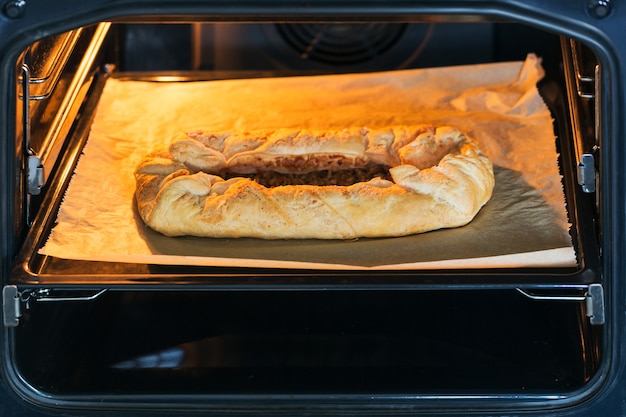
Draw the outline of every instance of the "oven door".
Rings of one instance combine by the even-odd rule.
[[[573,8],[566,2],[540,4],[494,3],[487,10],[477,3],[443,4],[307,4],[160,4],[158,11],[128,2],[103,9],[95,2],[74,4],[69,15],[48,4],[8,3],[0,29],[3,73],[10,74],[0,87],[6,110],[0,116],[3,176],[2,237],[3,281],[3,380],[13,393],[47,411],[197,411],[257,413],[462,413],[469,408],[487,414],[546,412],[623,415],[623,389],[617,376],[623,367],[623,260],[623,183],[623,93],[620,70],[626,51],[610,40],[621,36],[620,11],[607,2]],[[49,252],[51,236],[59,236],[76,185],[88,165],[105,106],[150,91],[144,103],[160,96],[162,88],[196,90],[199,85],[236,85],[237,92],[266,83],[305,82],[358,76],[369,81],[383,74],[394,82],[415,74],[474,75],[478,79],[496,69],[521,68],[528,53],[539,54],[545,74],[535,89],[552,118],[550,141],[560,168],[558,184],[566,204],[568,262],[550,256],[557,247],[518,229],[496,247],[531,243],[535,257],[520,257],[519,251],[490,254],[488,264],[470,262],[474,257],[412,259],[418,248],[455,243],[460,252],[480,247],[492,229],[473,224],[473,240],[450,233],[434,233],[423,239],[345,242],[262,242],[251,240],[176,239],[177,247],[158,235],[150,242],[160,258],[126,257],[123,252],[87,257]],[[375,40],[366,53],[344,39],[361,39],[357,34]],[[543,227],[525,220],[524,209],[510,211],[538,234]],[[515,170],[499,167],[497,180],[516,179]],[[88,246],[90,233],[81,235],[86,240],[68,239],[72,247]],[[100,148],[105,153],[128,147],[116,141]],[[117,180],[89,171],[107,186]],[[64,57],[56,67],[45,55]],[[195,250],[192,263],[180,261]],[[80,224],[97,221],[86,214]],[[111,96],[113,87],[125,93]]]

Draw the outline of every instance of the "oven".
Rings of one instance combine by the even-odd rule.
[[[4,0],[0,17],[0,167],[0,248],[2,263],[2,381],[10,397],[38,412],[68,414],[139,412],[239,414],[346,414],[545,415],[626,415],[624,378],[626,207],[625,90],[624,7],[618,0],[534,1],[278,1],[65,1]],[[328,128],[406,123],[451,124],[472,135],[494,164],[494,194],[468,225],[410,235],[345,239],[309,239],[289,238],[165,236],[146,226],[138,214],[133,173],[142,157],[180,131],[197,129]]]

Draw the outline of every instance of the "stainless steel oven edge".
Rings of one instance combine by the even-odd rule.
[[[176,413],[205,411],[218,415],[235,414],[327,414],[334,415],[368,413],[395,415],[439,414],[450,415],[546,415],[615,416],[626,415],[626,284],[626,263],[623,259],[626,247],[626,144],[623,139],[626,135],[626,45],[622,42],[626,35],[626,7],[617,0],[565,1],[470,1],[358,2],[339,1],[277,2],[250,1],[241,3],[188,1],[183,3],[130,1],[9,1],[1,3],[0,26],[0,164],[0,190],[2,201],[0,208],[0,266],[3,287],[12,290],[11,272],[23,231],[15,227],[15,215],[23,212],[15,196],[18,185],[15,174],[19,159],[14,139],[20,128],[15,126],[14,104],[19,91],[16,81],[19,76],[15,63],[24,47],[45,36],[101,21],[128,16],[176,16],[175,20],[188,15],[205,15],[209,19],[240,20],[277,18],[300,19],[333,18],[410,19],[424,14],[435,20],[446,20],[468,16],[472,19],[511,19],[579,40],[591,48],[601,61],[602,101],[598,196],[602,226],[601,247],[601,274],[598,278],[604,293],[605,321],[602,327],[602,362],[594,378],[581,389],[571,392],[547,393],[497,392],[489,394],[430,394],[403,395],[363,393],[330,397],[325,395],[271,396],[240,395],[222,396],[130,396],[118,395],[107,398],[96,396],[49,396],[23,380],[15,367],[15,328],[4,326],[2,330],[2,381],[10,394],[1,398],[28,404],[36,412],[82,415],[109,411],[115,416],[127,410],[153,412]],[[22,410],[21,406],[7,405],[6,410]],[[126,291],[124,287],[112,287],[109,291]]]

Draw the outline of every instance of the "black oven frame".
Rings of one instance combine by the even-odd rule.
[[[204,15],[207,20],[263,21],[269,19],[283,19],[302,21],[322,19],[349,20],[357,18],[380,20],[403,21],[426,15],[430,19],[443,21],[456,18],[512,20],[550,31],[578,40],[591,48],[601,62],[602,93],[601,109],[602,150],[599,165],[601,182],[598,194],[602,223],[601,247],[602,253],[596,274],[583,283],[596,282],[602,283],[606,313],[603,336],[603,362],[596,377],[583,390],[554,398],[550,396],[511,397],[495,395],[491,398],[473,398],[469,396],[456,402],[443,398],[421,398],[418,405],[402,402],[403,412],[432,411],[442,406],[453,414],[470,406],[499,413],[514,405],[520,410],[543,412],[546,408],[584,415],[620,415],[626,413],[623,404],[626,394],[626,382],[619,379],[626,367],[626,349],[619,341],[626,337],[626,322],[623,315],[626,304],[626,292],[623,278],[626,274],[626,265],[620,256],[625,250],[626,223],[624,218],[626,197],[623,187],[626,182],[626,173],[621,168],[626,160],[626,146],[620,140],[626,132],[624,120],[626,105],[625,79],[626,47],[619,42],[626,34],[620,23],[626,13],[617,1],[556,1],[545,4],[538,0],[522,2],[474,1],[372,2],[274,2],[250,1],[242,3],[189,1],[176,4],[169,2],[96,1],[82,2],[70,0],[53,4],[43,1],[5,1],[0,19],[0,70],[4,80],[0,88],[1,109],[10,109],[17,95],[13,81],[16,77],[15,63],[20,52],[31,43],[47,35],[104,20],[130,16],[138,21],[149,20],[157,22],[167,16],[167,20],[184,21],[190,16]],[[17,163],[12,141],[14,119],[4,110],[0,115],[1,136],[6,139],[0,145],[0,162],[3,172],[0,188],[4,201],[0,207],[2,276],[4,286],[11,283],[16,254],[23,232],[15,229],[16,197],[14,180]],[[11,340],[13,330],[5,327],[2,332],[2,361],[3,375],[10,388],[30,401],[54,408],[55,399],[37,398],[21,384],[12,364],[13,356]],[[337,411],[344,406],[330,403],[312,405],[315,412]],[[393,412],[399,404],[392,401],[381,405],[377,411]],[[60,406],[92,408],[93,404],[69,401]],[[111,402],[108,407],[127,407],[123,402]],[[125,290],[124,286],[109,285],[113,290]],[[354,406],[353,410],[367,410],[367,406]],[[460,286],[456,289],[476,289],[471,286]],[[257,411],[268,411],[273,409],[260,407]],[[292,409],[303,411],[302,404]],[[37,290],[38,285],[29,285],[30,289]]]

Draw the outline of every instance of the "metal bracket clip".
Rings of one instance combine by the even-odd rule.
[[[44,167],[41,161],[41,158],[35,154],[31,149],[28,153],[27,166],[27,177],[28,193],[31,195],[39,195],[43,186],[45,185],[45,176]]]
[[[581,156],[581,159],[577,166],[578,182],[582,187],[584,193],[591,193],[595,192],[596,188],[596,181],[595,162],[594,155],[586,153]]]
[[[590,323],[594,325],[601,325],[605,323],[605,318],[604,295],[602,284],[590,284],[587,291],[585,300],[586,316],[590,318]]]
[[[588,285],[584,294],[576,295],[541,295],[533,293],[521,288],[517,288],[517,291],[529,299],[541,301],[547,301],[584,302],[585,310],[585,314],[589,319],[591,325],[603,325],[605,322],[605,315],[604,294],[602,284],[596,283]]]
[[[71,291],[63,294],[55,294],[55,291],[50,289],[40,289],[19,291],[16,285],[7,285],[3,287],[2,295],[3,297],[3,321],[5,327],[17,327],[23,314],[23,308],[30,309],[30,302],[57,302],[92,301],[99,297],[107,291],[107,289],[93,290],[88,290],[80,292]]]
[[[2,297],[3,295],[3,321],[5,327],[17,327],[19,324],[19,320],[22,315],[22,305],[21,295],[15,285],[8,285],[3,288]]]

